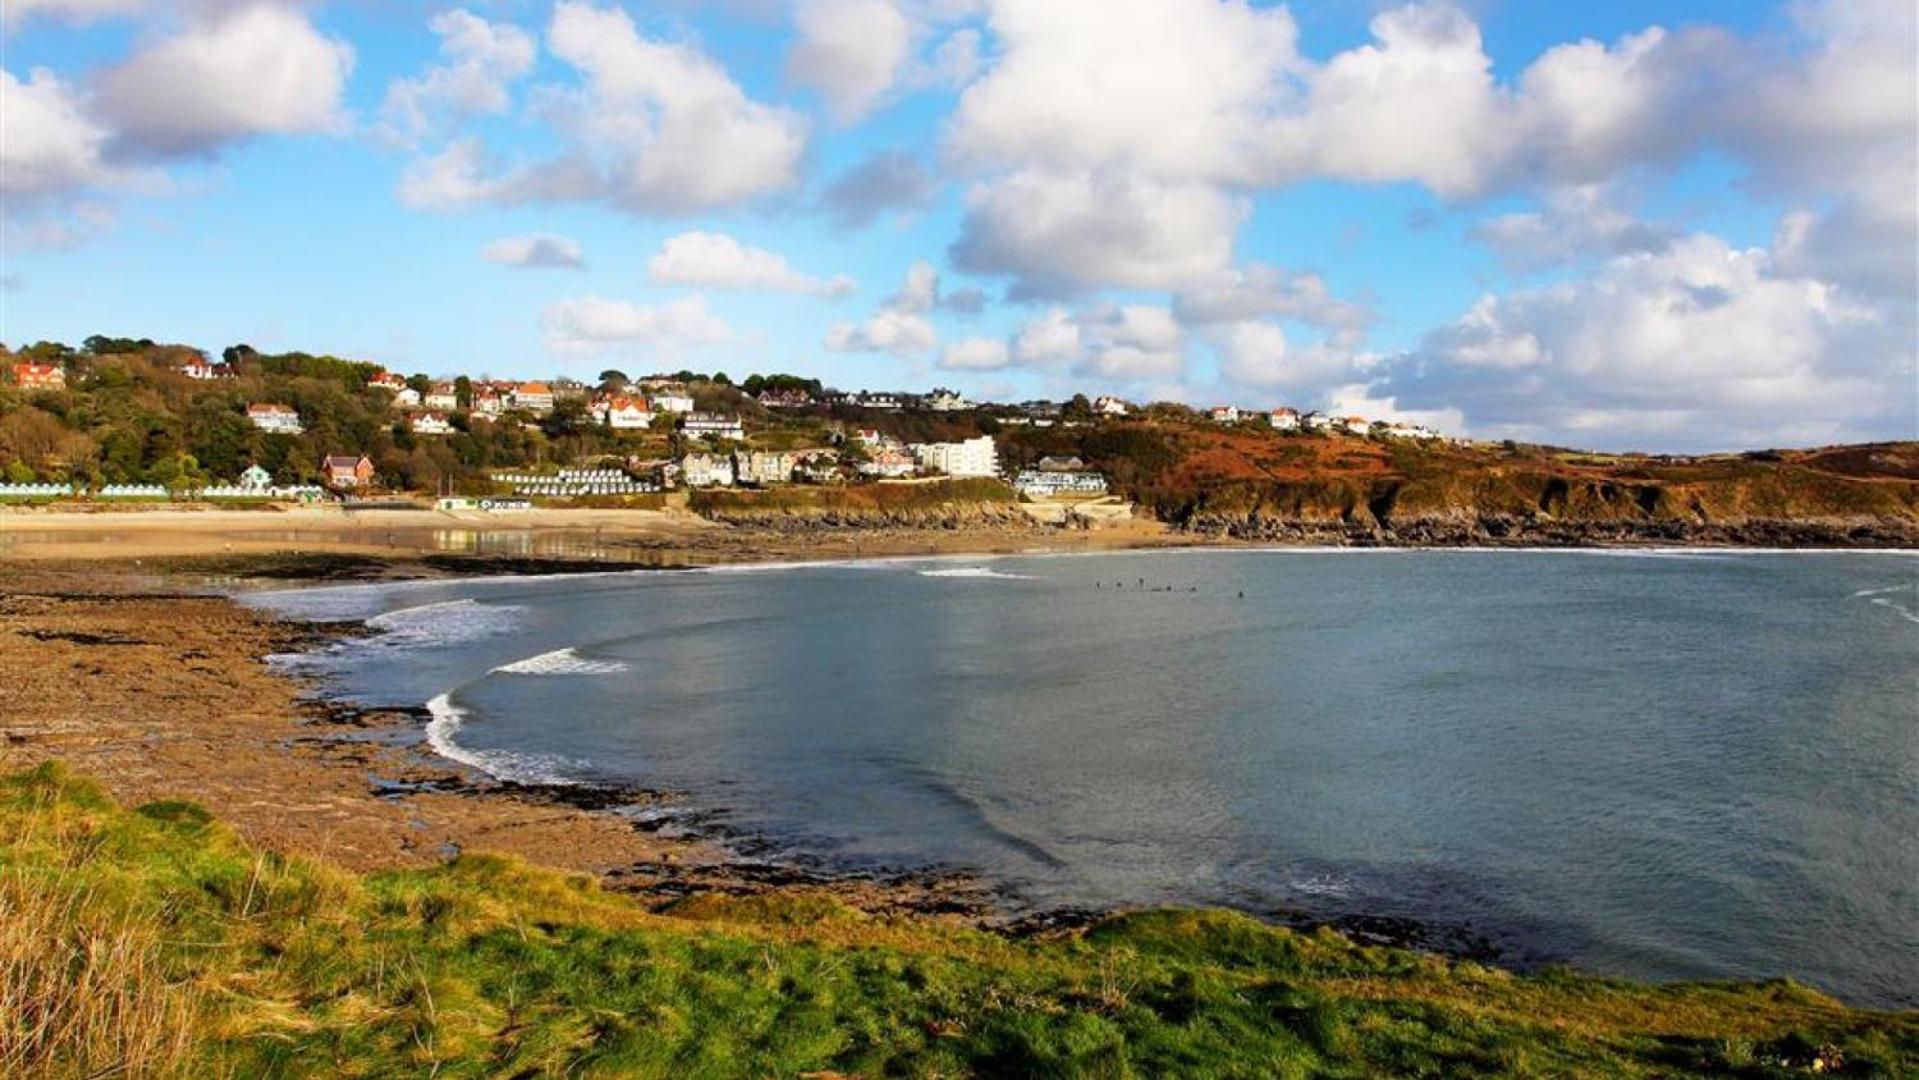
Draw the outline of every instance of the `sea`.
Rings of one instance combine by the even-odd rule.
[[[438,753],[501,777],[530,782],[614,784],[674,793],[664,815],[792,865],[843,872],[963,871],[991,883],[1014,913],[1172,905],[1228,906],[1271,919],[1399,919],[1487,947],[1518,967],[1552,964],[1657,981],[1791,977],[1859,1005],[1919,1005],[1919,554],[1671,550],[1218,550],[919,559],[318,587],[243,596],[293,618],[364,619],[383,632],[284,660],[340,699],[368,706],[430,706],[421,735]]]

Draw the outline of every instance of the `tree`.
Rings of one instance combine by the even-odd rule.
[[[599,374],[599,384],[604,389],[619,389],[629,385],[631,381],[625,372],[616,369],[606,369]]]
[[[456,408],[463,412],[471,409],[473,396],[471,379],[465,375],[460,375],[455,380]]]
[[[1091,403],[1084,393],[1076,394],[1063,406],[1061,415],[1063,419],[1085,420],[1093,417],[1093,411]]]

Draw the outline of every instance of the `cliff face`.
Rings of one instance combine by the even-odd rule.
[[[1479,447],[1425,446],[1357,439],[1281,439],[1202,435],[1185,442],[1186,452],[1144,485],[1155,510],[1166,521],[1197,532],[1271,541],[1396,544],[1498,544],[1709,543],[1754,545],[1909,546],[1919,543],[1919,443],[1689,459],[1596,456],[1538,451],[1523,453]]]

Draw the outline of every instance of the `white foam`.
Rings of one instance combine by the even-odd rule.
[[[1919,583],[1906,583],[1898,585],[1876,588],[1858,590],[1851,595],[1855,597],[1871,597],[1894,593],[1919,591]]]
[[[596,660],[583,657],[573,648],[569,647],[529,657],[493,668],[492,673],[537,676],[585,676],[615,674],[627,670],[627,664],[617,660]]]
[[[1004,572],[980,566],[960,567],[918,571],[919,576],[937,578],[982,579],[1023,580],[1035,580],[1033,575]]]
[[[474,751],[460,746],[455,738],[467,718],[465,711],[452,703],[449,692],[438,695],[425,704],[431,718],[423,731],[428,744],[440,756],[479,770],[495,778],[519,783],[569,786],[577,783],[559,771],[566,763],[558,759],[534,754]]]
[[[375,641],[382,648],[416,648],[464,642],[507,632],[515,626],[522,608],[512,605],[488,605],[470,597],[419,605],[383,613],[367,620],[367,625],[383,632]]]

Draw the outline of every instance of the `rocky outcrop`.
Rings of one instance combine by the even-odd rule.
[[[1502,514],[1451,514],[1380,519],[1368,512],[1337,518],[1285,518],[1257,514],[1236,516],[1196,515],[1182,526],[1195,534],[1280,544],[1316,544],[1346,546],[1520,546],[1551,547],[1688,545],[1798,548],[1919,548],[1919,522],[1895,517],[1803,519],[1749,518],[1733,521],[1703,521],[1672,517],[1650,518],[1578,519]]]
[[[804,506],[704,508],[700,513],[711,521],[732,526],[790,533],[847,530],[1033,530],[1041,528],[1014,504],[959,502],[936,505],[893,508],[861,508]]]

